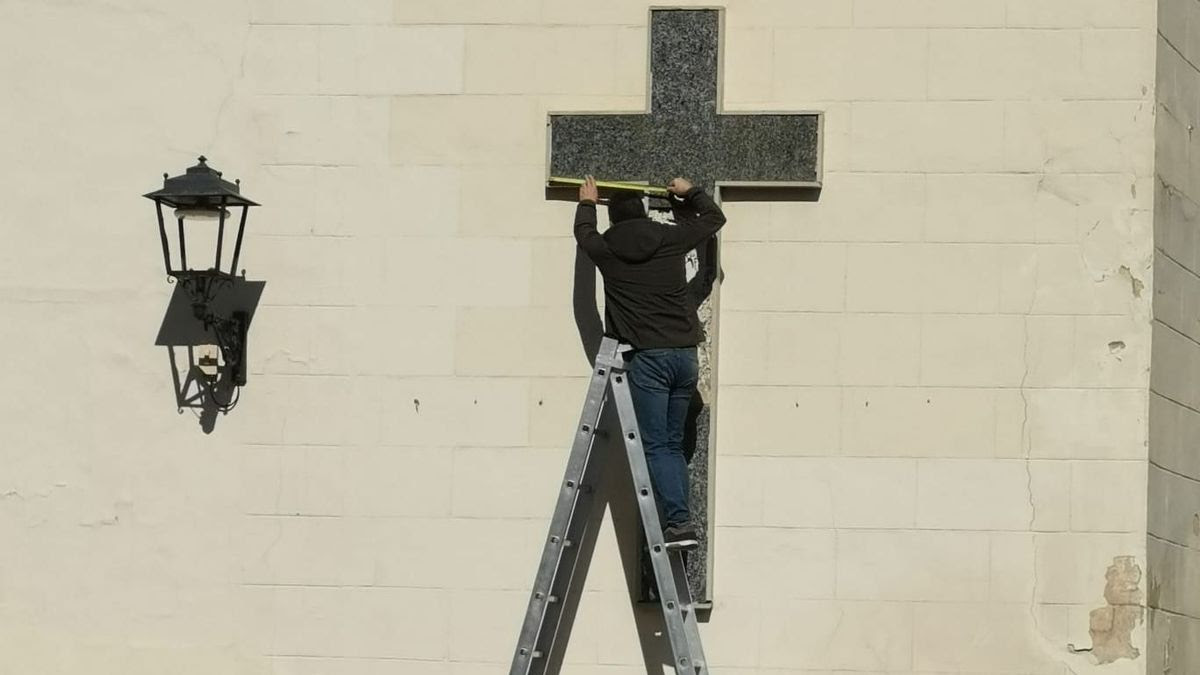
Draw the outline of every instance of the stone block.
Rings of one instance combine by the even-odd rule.
[[[1155,597],[1151,600],[1156,608],[1186,616],[1195,617],[1200,612],[1200,551],[1168,542],[1153,537],[1147,540],[1147,556],[1149,564],[1143,580],[1145,586],[1151,588]]]
[[[1036,602],[1045,603],[1103,606],[1105,601],[1106,572],[1117,556],[1131,556],[1144,561],[1146,540],[1145,535],[1096,533],[1051,533],[1036,535],[1035,540],[1038,580]],[[1140,587],[1145,590],[1147,582],[1144,576]],[[1141,567],[1145,571],[1145,562],[1138,562]]]
[[[775,85],[775,29],[757,28],[726,28],[722,85],[725,100],[733,105],[755,103],[766,105],[773,101]]]
[[[1143,101],[1025,101],[1004,104],[1004,151],[1006,168],[1011,171],[1108,172],[1131,174],[1137,176],[1147,175],[1152,169],[1153,159],[1148,140],[1153,134],[1153,116]]]
[[[449,307],[397,307],[373,306],[360,308],[356,312],[358,319],[354,327],[357,339],[353,345],[357,358],[355,372],[366,374],[412,376],[452,375],[455,370],[456,311]]]
[[[464,30],[459,27],[427,26],[330,26],[321,29],[319,42],[320,54],[320,91],[327,94],[364,96],[384,95],[455,94],[464,91]]]
[[[524,518],[549,519],[560,491],[567,453],[564,447],[545,449],[513,448],[457,448],[453,450],[454,464],[452,486],[452,508],[455,516],[467,518]]]
[[[765,378],[751,383],[777,385],[835,385],[840,383],[839,364],[839,346],[843,333],[843,321],[841,315],[820,313],[807,314],[770,313],[767,320],[766,353],[768,366],[764,371]],[[723,347],[722,354],[727,353],[727,348]]]
[[[252,370],[278,374],[346,374],[358,371],[362,346],[358,340],[356,313],[353,307],[320,307],[266,306],[256,312],[253,332],[255,341],[250,342]]]
[[[979,315],[981,316],[925,316],[922,320],[922,356],[921,371],[923,384],[938,386],[1018,386],[1024,383],[1026,368],[1025,325],[1020,317]],[[989,356],[984,359],[979,358],[983,353]]]
[[[847,530],[839,532],[837,546],[837,594],[840,599],[868,600],[917,601],[931,603],[986,600],[988,593],[989,542],[987,533],[960,532]]]
[[[996,448],[996,391],[981,388],[935,389],[904,387],[847,387],[844,393],[841,442],[842,452],[845,456],[944,457],[992,457]]]
[[[272,653],[305,656],[337,654],[347,657],[399,657],[415,659],[445,659],[449,649],[450,604],[447,591],[407,588],[346,588],[282,587],[274,589],[274,599],[270,619],[276,628],[270,649]]]
[[[774,313],[768,312],[726,310],[721,312],[720,357],[717,364],[719,369],[719,380],[722,385],[754,385],[768,382],[770,367],[768,348],[769,333]]]
[[[459,231],[462,207],[460,203],[460,171],[457,167],[428,166],[379,167],[317,167],[314,174],[312,211],[309,215],[314,233],[343,236],[447,236]]]
[[[1172,472],[1191,477],[1200,476],[1200,459],[1191,449],[1200,438],[1200,414],[1164,397],[1152,390],[1150,394],[1149,432],[1150,436],[1150,458],[1156,464]]]
[[[475,591],[457,590],[449,594],[449,659],[456,661],[483,661],[497,663],[511,659],[514,639],[513,617],[521,617],[528,598],[527,590],[507,590]]]
[[[350,477],[348,473],[347,450],[342,448],[308,447],[287,448],[275,446],[247,446],[242,455],[241,509],[243,513],[261,515],[285,515],[335,516],[346,513],[345,500]]]
[[[516,0],[506,3],[502,6],[489,3],[480,3],[474,0],[449,0],[437,3],[428,3],[421,0],[394,0],[393,18],[396,23],[427,24],[510,24],[537,23],[540,19],[542,0]]]
[[[454,525],[456,521],[444,518],[387,518],[370,518],[369,523],[373,538],[368,548],[373,555],[373,585],[380,587],[447,588],[459,587],[459,581],[452,576],[455,568],[446,561],[457,562],[452,557],[455,553],[454,547],[462,544],[455,537]]]
[[[909,459],[839,458],[831,462],[831,472],[834,526],[841,528],[905,529],[916,527],[917,461]]]
[[[827,601],[791,601],[767,600],[761,610],[762,622],[759,661],[763,668],[784,669],[794,666],[798,654],[805,655],[805,665],[831,670],[864,670],[905,669],[910,661],[911,645],[911,609],[903,604],[882,602],[850,603]]]
[[[452,509],[453,476],[452,469],[452,449],[447,447],[373,447],[357,449],[346,454],[344,465],[347,486],[354,487],[345,491],[344,508],[347,515],[370,517],[387,517],[396,516],[436,518],[450,516]]]
[[[1071,477],[1071,530],[1075,532],[1137,532],[1146,527],[1147,509],[1147,469],[1144,461],[1089,461],[1073,463]]]
[[[353,3],[329,3],[323,0],[253,0],[250,4],[251,22],[259,24],[384,24],[391,20],[393,0],[365,0]]]
[[[1028,402],[1028,434],[1031,457],[1065,459],[1137,459],[1146,457],[1146,418],[1141,406],[1145,396],[1140,390],[1080,389],[1033,389],[1025,392]]]
[[[777,29],[774,34],[773,91],[786,101],[802,97],[814,101],[903,100],[924,99],[927,86],[928,37],[924,30],[890,29],[845,29]],[[823,67],[807,67],[820,62]]]
[[[274,164],[357,165],[382,166],[388,162],[389,115],[387,98],[353,96],[338,97],[324,96],[272,96],[255,96],[250,103],[257,141],[257,150],[263,161]]]
[[[714,567],[714,584],[721,589],[721,593],[735,596],[810,599],[832,598],[834,594],[835,536],[831,530],[790,530],[773,528],[719,527],[715,536],[719,542]]]
[[[250,91],[259,94],[317,94],[319,83],[318,28],[311,26],[289,25],[252,25],[249,29],[244,67],[245,76]]]
[[[448,445],[521,446],[528,442],[528,383],[525,379],[507,378],[459,378],[409,378],[387,379],[381,385],[381,396],[393,406],[382,419],[381,437],[389,444],[425,446]]]
[[[364,289],[377,289],[383,276],[380,258],[368,242],[345,238],[319,237],[264,237],[246,233],[242,250],[244,264],[250,279],[264,279],[268,281],[259,305],[318,306],[348,306],[360,303]]]
[[[564,308],[461,308],[458,312],[455,346],[455,373],[461,376],[514,376],[563,377],[581,373],[577,331],[569,311]]]
[[[363,445],[375,442],[378,438],[381,405],[378,383],[370,378],[316,375],[312,376],[280,376],[284,390],[279,397],[270,398],[284,410],[281,442],[285,444],[324,445]],[[338,401],[339,414],[331,418],[327,415],[331,401]]]
[[[722,310],[840,311],[843,307],[846,255],[844,246],[836,245],[764,244],[731,242],[722,248],[722,266],[726,274],[722,287]]]
[[[1150,90],[1154,88],[1155,74],[1155,51],[1151,33],[1145,28],[1127,30],[1090,30],[1081,32],[1081,80],[1076,88],[1075,95],[1081,98],[1146,99]]]
[[[855,102],[851,108],[850,168],[855,171],[886,172],[974,173],[1003,170],[1006,166],[1005,155],[1006,142],[1005,106],[999,102],[981,101],[956,102]]]
[[[920,242],[925,218],[925,183],[934,177],[909,174],[876,174],[832,173],[827,171],[824,176],[820,200],[816,202],[778,202],[769,205],[769,229],[767,238],[773,241]],[[731,203],[725,210],[731,221],[723,236],[729,238],[744,222],[736,216]]]
[[[1028,317],[1028,374],[1025,384],[1035,387],[1088,387],[1119,388],[1145,386],[1148,361],[1148,328],[1143,322],[1121,316],[1095,316],[1061,317]]]
[[[1025,672],[1050,673],[1050,659],[1043,653],[1041,644],[1034,638],[1035,630],[1028,603],[1005,603],[965,602],[961,603],[918,603],[914,609],[913,658],[915,667],[921,672],[955,672],[962,673]]]
[[[404,237],[372,242],[382,250],[375,251],[384,267],[383,282],[368,296],[376,304],[404,306],[520,307],[528,305],[530,296],[530,242],[521,240],[500,238],[454,238]]]
[[[719,477],[715,502],[719,515],[716,521],[723,526],[752,527],[764,526],[775,527],[829,528],[834,524],[829,462],[823,459],[790,457],[731,456],[719,458]]]
[[[920,266],[921,247],[917,245],[899,244],[855,244],[847,247],[846,260],[846,310],[856,312],[920,312],[923,304],[921,295],[923,276]]]
[[[1150,463],[1148,469],[1147,528],[1150,535],[1175,545],[1196,549],[1200,547],[1200,496],[1195,489],[1195,481],[1189,477],[1178,475]]]
[[[1172,365],[1166,368],[1156,368],[1152,370],[1150,386],[1156,392],[1168,398],[1194,409],[1200,405],[1200,396],[1195,393],[1192,384],[1196,375],[1200,373],[1200,346],[1178,333],[1162,325],[1155,325],[1153,329],[1153,351],[1156,361],[1161,358],[1161,363]]]
[[[602,285],[599,273],[587,263],[586,255],[581,252],[573,238],[565,237],[539,239],[531,242],[531,307],[573,307],[576,300],[576,284],[581,282],[576,277],[576,264],[580,261],[582,284],[579,289],[584,290],[588,281],[588,272],[596,281],[595,294],[602,294]],[[578,314],[600,317],[598,307],[592,312],[590,308],[578,310]],[[580,346],[580,363],[585,366],[587,361]],[[585,293],[580,294],[586,300],[589,296]],[[580,320],[579,316],[574,316],[576,322]]]
[[[919,528],[954,530],[1028,530],[1034,517],[1035,496],[1030,492],[1031,468],[1023,461],[1000,459],[922,459],[917,461],[917,498],[916,521]]]
[[[444,551],[443,561],[455,589],[506,590],[520,590],[530,587],[540,558],[549,523],[548,519],[456,518],[450,521],[443,541],[434,540],[430,543]]]
[[[391,99],[390,158],[396,164],[529,165],[539,165],[545,161],[545,116],[536,99],[528,96],[405,96]]]
[[[1115,28],[1149,28],[1154,25],[1155,13],[1153,3],[1144,3],[1137,0],[1067,0],[1050,5],[1034,0],[1007,0],[1007,25],[1011,27],[1046,28],[1094,27]]]
[[[1034,558],[1034,537],[1033,533],[1009,532],[990,532],[989,599],[994,602],[1027,602],[1032,598],[1036,581]]]
[[[717,446],[722,454],[793,455],[828,455],[838,444],[841,399],[839,390],[833,388],[801,387],[728,386],[721,389],[721,404],[718,408]]]
[[[245,519],[237,531],[240,554],[240,580],[244,583],[261,584],[354,586],[371,584],[374,562],[369,527],[366,521],[334,517],[312,517],[260,516]]]
[[[854,23],[858,27],[969,28],[1005,27],[1005,6],[1001,3],[964,3],[953,0],[861,0],[854,4]]]
[[[504,167],[505,181],[497,180],[497,168],[489,166],[467,166],[462,169],[461,193],[453,200],[461,204],[459,230],[466,234],[482,236],[541,237],[556,237],[568,239],[573,243],[574,204],[544,200],[545,167],[540,165]],[[597,215],[602,229],[608,226],[607,208],[599,208]],[[570,275],[559,280],[565,286],[569,286]],[[573,260],[573,245],[572,254],[566,257],[568,261]]]
[[[838,372],[841,384],[861,386],[893,386],[914,385],[919,383],[921,324],[919,317],[893,314],[853,314],[845,316],[842,325]]]
[[[1004,264],[1011,261],[1007,247],[991,245],[951,244],[928,244],[917,249],[918,258],[916,264],[920,281],[918,296],[923,312],[938,314],[991,314],[1000,311],[1002,275],[1010,273]]]
[[[529,430],[531,447],[554,447],[567,448],[571,442],[582,411],[589,381],[585,376],[564,378],[531,378],[529,385]],[[579,361],[583,361],[581,349]]]
[[[1076,239],[1077,179],[1072,176],[1019,174],[943,174],[926,177],[928,202],[925,235],[927,241],[948,242],[1070,242]]]
[[[929,97],[934,100],[1033,99],[1062,97],[1074,93],[1080,78],[1080,39],[1078,33],[1066,31],[1023,30],[1002,29],[998,30],[943,30],[931,32],[929,39]],[[979,77],[979,73],[988,73],[988,77]]]
[[[645,73],[625,73],[619,67],[623,61],[606,56],[617,53],[619,28],[600,25],[576,26],[546,26],[488,25],[468,27],[466,34],[465,91],[469,94],[533,94],[542,93],[600,95],[637,93],[645,80]],[[607,55],[590,61],[587,76],[579,77],[577,58],[563,58],[568,54]]]

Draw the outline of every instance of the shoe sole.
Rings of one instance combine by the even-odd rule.
[[[669,550],[690,549],[699,547],[699,541],[696,539],[684,539],[665,543],[665,548]]]

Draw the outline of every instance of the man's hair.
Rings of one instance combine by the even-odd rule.
[[[645,218],[646,214],[641,196],[633,192],[619,191],[608,201],[608,212],[611,223],[616,223],[637,218]]]

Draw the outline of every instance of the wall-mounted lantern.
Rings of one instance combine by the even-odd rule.
[[[164,173],[164,187],[143,196],[155,202],[164,263],[167,274],[178,283],[176,296],[182,292],[190,306],[192,319],[208,343],[215,345],[221,361],[205,350],[187,349],[190,355],[200,354],[199,359],[191,358],[184,381],[197,383],[202,391],[198,397],[176,389],[180,407],[205,407],[227,412],[236,403],[235,390],[246,383],[246,344],[247,332],[257,294],[248,308],[239,299],[248,284],[255,284],[261,293],[261,282],[245,282],[244,271],[238,275],[238,266],[249,208],[258,204],[240,195],[240,181],[228,182],[200,156],[198,164],[187,169],[183,175],[171,177]],[[240,206],[236,236],[230,252],[227,243],[226,224]],[[175,227],[168,227],[164,208],[171,209]],[[170,310],[160,335],[167,333],[172,314]],[[204,405],[193,405],[198,400]]]

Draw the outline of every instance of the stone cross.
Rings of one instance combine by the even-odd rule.
[[[721,67],[723,11],[718,9],[651,9],[648,111],[637,113],[550,114],[548,176],[581,177],[588,173],[600,179],[641,182],[664,186],[674,176],[685,176],[713,192],[716,198],[795,199],[795,193],[820,187],[821,114],[817,113],[725,113],[722,108]],[[707,327],[709,344],[702,346],[702,392],[706,392],[710,411],[699,420],[697,449],[691,464],[691,510],[704,540],[702,548],[690,557],[688,566],[693,595],[699,602],[712,600],[709,569],[711,533],[709,475],[713,467],[711,411],[715,396],[713,359],[717,317],[711,315]],[[699,251],[703,275],[715,276],[717,241]],[[547,188],[550,196],[566,196],[570,193]]]

